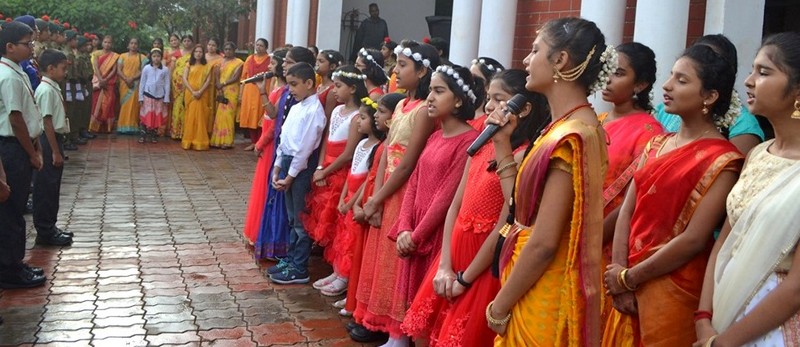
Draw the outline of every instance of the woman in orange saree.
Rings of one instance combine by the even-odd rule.
[[[504,174],[501,179],[516,178],[506,225],[498,232],[505,237],[498,255],[501,289],[485,309],[486,318],[491,329],[498,333],[494,346],[597,346],[600,341],[600,290],[602,227],[602,179],[607,161],[605,134],[587,99],[587,95],[605,87],[606,71],[616,71],[616,58],[611,47],[606,46],[604,36],[593,22],[578,18],[560,18],[546,23],[534,41],[532,51],[524,60],[529,74],[526,89],[543,93],[551,108],[552,119],[525,156],[516,175]],[[511,124],[502,128],[493,139],[497,150],[497,158],[501,158],[500,146],[507,146],[508,137],[516,122],[515,118],[495,113],[488,118],[488,123]]]
[[[216,106],[217,103],[218,89],[214,87],[220,82],[216,79],[224,56],[219,52],[219,43],[217,39],[211,38],[207,41],[206,53],[206,61],[211,69],[211,87],[209,91],[210,95],[208,101],[207,99],[208,106],[212,111],[207,115],[208,119],[208,124],[207,122],[209,136],[211,134],[214,122]]]
[[[116,131],[121,134],[138,134],[140,130],[139,127],[139,111],[140,107],[138,94],[139,86],[139,81],[146,57],[138,52],[138,39],[130,38],[128,45],[129,51],[118,58],[118,77],[122,80],[119,84],[120,109],[119,114],[119,118]]]
[[[646,346],[688,346],[696,341],[692,314],[697,310],[704,274],[713,240],[713,231],[724,219],[726,198],[737,178],[742,165],[742,155],[716,128],[725,125],[723,116],[729,108],[735,73],[732,66],[709,46],[698,45],[688,48],[673,66],[671,78],[663,85],[665,104],[668,112],[682,116],[683,124],[678,133],[657,136],[648,144],[640,168],[635,174],[620,211],[614,236],[612,261],[604,275],[604,282],[617,310],[638,318],[638,331],[633,331],[635,340]],[[616,345],[611,337],[603,341],[609,345]]]
[[[258,88],[252,83],[240,85],[241,105],[237,118],[240,127],[249,130],[250,144],[244,150],[253,150],[255,145],[259,141],[261,134],[262,122],[272,122],[271,119],[263,119],[262,116],[264,112]],[[270,68],[271,56],[267,53],[268,45],[267,39],[259,38],[254,45],[255,53],[249,56],[245,61],[241,77],[241,79],[246,79],[258,74],[267,72]],[[271,78],[267,83],[269,87]]]
[[[656,77],[656,66],[655,55],[651,49],[639,43],[633,42],[618,46],[618,70],[610,76],[607,88],[602,91],[603,100],[614,105],[612,112],[601,113],[598,116],[607,134],[609,164],[603,186],[604,210],[603,267],[611,262],[611,242],[618,213],[628,186],[638,165],[646,144],[656,135],[663,133],[662,125],[649,113],[652,109],[650,96]],[[604,335],[614,342],[613,346],[630,346],[634,345],[630,316],[621,313],[613,309],[610,300],[605,300],[603,304],[602,321],[606,322]]]
[[[93,86],[92,101],[92,110],[89,130],[95,133],[100,132],[109,133],[113,130],[115,123],[117,100],[116,92],[117,72],[117,62],[119,55],[112,51],[113,40],[111,35],[107,35],[103,38],[102,45],[103,48],[97,56],[93,63],[94,74],[92,82]]]
[[[208,100],[211,96],[209,91],[212,78],[212,70],[210,65],[206,63],[203,46],[199,45],[194,48],[190,61],[183,76],[185,88],[184,102],[186,106],[186,110],[183,135],[181,145],[182,149],[209,150],[209,139],[208,132],[209,126],[207,123],[210,118],[208,114],[212,112]]]

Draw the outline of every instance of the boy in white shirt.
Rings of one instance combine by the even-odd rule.
[[[313,171],[318,159],[318,149],[326,123],[326,119],[323,107],[316,95],[315,84],[315,72],[313,67],[306,63],[297,63],[287,71],[286,78],[290,92],[299,103],[292,107],[283,125],[273,171],[272,184],[275,189],[285,191],[285,200],[291,233],[287,258],[288,266],[280,272],[270,275],[272,281],[279,284],[309,283],[308,263],[312,242],[300,219],[306,207],[306,195],[310,190]]]
[[[38,139],[42,132],[42,119],[34,100],[34,94],[30,81],[20,66],[20,62],[31,58],[33,51],[33,30],[28,26],[19,22],[4,23],[0,35],[0,103],[0,155],[6,175],[5,180],[11,192],[7,201],[0,203],[0,288],[27,288],[42,285],[46,279],[41,268],[33,268],[24,263],[26,222],[23,216],[31,182],[32,170],[40,170],[42,166],[42,157]]]
[[[66,55],[60,51],[46,48],[39,57],[39,66],[43,76],[40,84],[35,93],[36,102],[43,118],[44,132],[40,138],[43,158],[43,169],[35,175],[33,189],[33,221],[37,233],[36,245],[65,246],[72,244],[72,235],[59,229],[56,225],[59,208],[60,191],[64,160],[64,148],[69,128],[64,106],[63,94],[58,84],[64,81],[67,74],[68,61]]]

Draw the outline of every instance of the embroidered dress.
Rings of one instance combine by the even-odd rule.
[[[209,150],[208,123],[210,110],[208,100],[211,97],[210,90],[214,88],[210,85],[205,89],[199,98],[195,98],[188,89],[185,92],[184,101],[186,108],[184,126],[181,147],[184,149]],[[189,71],[187,80],[192,89],[196,91],[200,89],[203,85],[211,76],[211,65],[196,63],[197,64],[188,66]]]
[[[222,95],[227,101],[227,103],[218,103],[216,109],[216,113],[210,141],[210,146],[221,147],[229,147],[233,146],[235,133],[235,123],[236,114],[239,109],[239,83],[224,86],[222,90]],[[243,63],[240,59],[235,58],[228,61],[223,61],[220,66],[220,79],[223,83],[229,80],[242,65]]]
[[[394,336],[402,334],[400,324],[404,318],[407,307],[406,301],[394,302],[397,278],[400,266],[395,243],[386,237],[398,217],[406,188],[405,184],[384,202],[381,228],[370,227],[365,245],[357,293],[357,305],[354,315],[356,321],[371,330],[387,332]],[[415,122],[416,112],[427,104],[421,100],[415,100],[407,103],[403,102],[399,103],[394,113],[390,130],[386,142],[386,165],[384,182],[389,178],[399,164],[406,150]]]
[[[117,132],[121,134],[139,134],[139,97],[138,92],[140,83],[137,79],[130,88],[123,80],[119,84],[120,108],[117,126]],[[128,53],[120,55],[118,62],[118,70],[127,77],[131,77],[141,72],[143,67],[143,61],[147,58],[143,55],[138,53],[133,54]]]
[[[307,208],[308,214],[302,219],[310,237],[322,247],[328,246],[334,238],[337,230],[336,225],[339,218],[338,205],[343,186],[347,178],[350,163],[346,163],[336,171],[329,174],[325,179],[326,185],[318,186],[312,183],[312,188],[307,197]],[[351,123],[358,114],[358,109],[344,114],[345,105],[339,105],[332,111],[328,134],[325,145],[325,156],[319,164],[324,167],[331,165],[338,157],[344,153],[347,143]],[[332,263],[335,252],[331,250],[326,250],[325,255],[326,262]]]

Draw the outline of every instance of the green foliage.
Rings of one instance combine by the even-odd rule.
[[[154,37],[161,37],[168,44],[167,36],[171,33],[183,34],[198,31],[206,33],[202,36],[218,38],[223,41],[229,36],[231,24],[239,15],[245,14],[255,6],[255,0],[33,0],[5,0],[1,9],[6,17],[14,17],[25,14],[30,14],[38,18],[47,13],[51,19],[58,19],[62,22],[68,22],[83,32],[88,32],[113,35],[115,44],[114,49],[118,51],[126,51],[127,43],[130,37],[139,37],[141,50],[147,52]],[[135,23],[136,29],[131,27],[131,23]]]

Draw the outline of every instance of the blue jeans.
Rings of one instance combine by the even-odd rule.
[[[289,252],[286,260],[297,270],[304,273],[307,273],[312,241],[304,227],[301,220],[301,216],[306,210],[306,197],[311,188],[311,183],[314,167],[309,167],[299,173],[289,188],[285,193],[285,199],[290,229]],[[288,172],[293,156],[283,156],[281,159],[281,170],[280,177],[284,178]],[[317,163],[318,153],[316,150],[309,159],[309,163]]]

